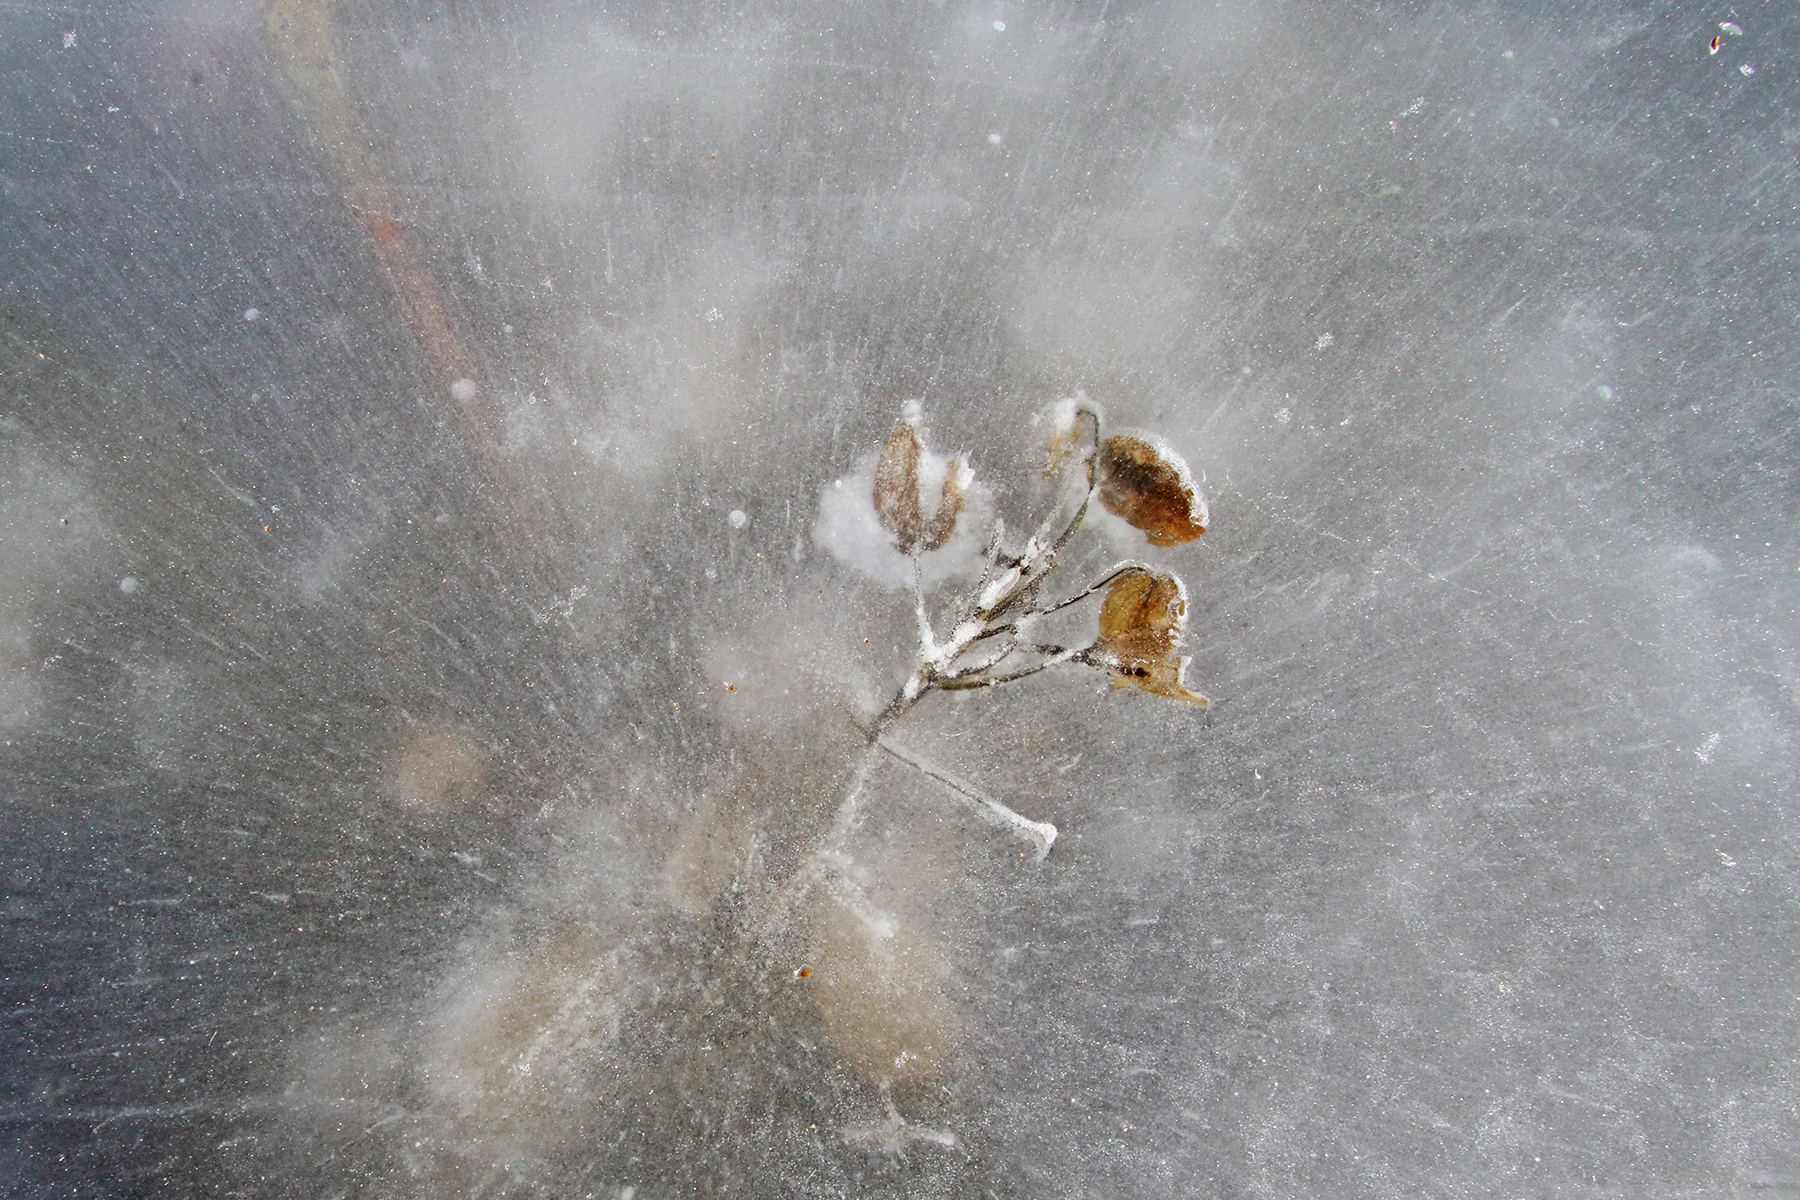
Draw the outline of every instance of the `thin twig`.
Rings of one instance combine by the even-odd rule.
[[[1066,662],[1088,662],[1087,655],[1095,648],[1091,646],[1072,649],[1040,645],[1032,648],[1052,655],[1048,659],[1029,668],[999,676],[987,676],[975,673],[965,676],[949,677],[936,685],[941,691],[966,690],[997,685],[1025,678]]]
[[[1075,604],[1103,588],[1127,572],[1134,570],[1152,570],[1147,565],[1135,560],[1126,560],[1115,565],[1109,572],[1080,592],[1062,601],[1029,615],[1036,616],[1048,615]]]
[[[1022,833],[1038,847],[1037,859],[1041,861],[1048,855],[1058,835],[1056,827],[1051,823],[1034,821],[1021,815],[1003,803],[930,766],[884,739],[879,739],[874,743],[889,754],[942,784],[967,801],[979,812]]]

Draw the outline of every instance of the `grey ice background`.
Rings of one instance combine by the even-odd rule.
[[[505,483],[483,473],[386,292],[249,5],[7,6],[0,14],[0,268],[6,309],[0,463],[0,792],[5,799],[0,1180],[16,1195],[277,1195],[1708,1196],[1800,1196],[1794,812],[1796,14],[1787,5],[945,4],[341,6],[343,69],[380,162],[501,415]],[[837,1059],[801,995],[775,988],[710,1024],[689,1003],[719,960],[748,858],[791,864],[842,787],[848,717],[874,706],[905,670],[905,606],[810,544],[818,494],[881,438],[902,398],[923,397],[936,442],[970,451],[1003,512],[1027,509],[1030,414],[1077,387],[1182,448],[1212,494],[1213,530],[1162,560],[1188,579],[1193,684],[1216,698],[1208,715],[1069,675],[921,711],[906,742],[1065,831],[1042,867],[902,771],[880,777],[892,819],[859,853],[909,863],[905,902],[937,941],[960,1032],[954,1065],[904,1107],[959,1142],[884,1155],[841,1136],[880,1117],[875,1088]],[[442,1083],[445,1060],[484,1055],[480,1005],[527,979],[554,998],[575,978],[598,978],[587,1038],[550,1046],[545,1096],[497,1114]],[[407,804],[400,765],[433,745],[439,804]],[[1071,574],[1136,550],[1104,529]]]

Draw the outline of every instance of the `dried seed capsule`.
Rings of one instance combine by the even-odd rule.
[[[974,474],[964,461],[955,458],[946,465],[938,500],[928,521],[925,515],[921,492],[921,465],[932,474],[939,459],[927,459],[920,427],[920,406],[916,400],[906,403],[901,419],[885,440],[874,472],[873,501],[878,521],[899,551],[910,556],[942,547],[953,534]]]
[[[1180,545],[1203,534],[1208,510],[1181,455],[1159,441],[1131,435],[1113,435],[1100,442],[1095,459],[1095,479],[1101,504],[1108,510],[1144,532],[1149,543],[1161,546]]]
[[[879,522],[901,552],[910,555],[916,550],[924,527],[917,480],[921,446],[915,420],[903,419],[888,436],[883,445],[874,475],[873,500]]]
[[[1083,391],[1075,396],[1058,402],[1049,412],[1050,434],[1047,459],[1043,474],[1046,478],[1056,476],[1081,444],[1084,423],[1091,425],[1097,437],[1100,417],[1098,407],[1091,402]]]
[[[1188,689],[1181,679],[1187,660],[1179,656],[1186,615],[1186,590],[1179,578],[1133,567],[1116,578],[1109,587],[1099,615],[1099,635],[1094,647],[1094,658],[1113,674],[1112,687],[1133,687],[1149,693],[1201,704],[1208,699]]]
[[[947,466],[937,507],[923,534],[922,549],[928,551],[935,550],[942,546],[954,532],[963,505],[966,492],[973,479],[973,471],[960,459],[952,459]]]

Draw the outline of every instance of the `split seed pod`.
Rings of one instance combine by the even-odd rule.
[[[1178,577],[1135,567],[1124,572],[1109,585],[1099,616],[1099,635],[1091,657],[1112,673],[1111,687],[1133,687],[1148,693],[1200,704],[1208,703],[1206,698],[1186,688],[1181,678],[1188,660],[1179,656],[1186,615],[1186,589]]]
[[[879,523],[902,553],[911,555],[940,548],[953,535],[973,473],[960,459],[953,459],[947,464],[937,503],[929,520],[925,519],[920,486],[920,461],[925,449],[919,433],[919,405],[908,401],[901,418],[883,444],[874,475],[873,500]]]
[[[1171,546],[1188,542],[1203,534],[1208,517],[1206,505],[1183,458],[1175,451],[1159,441],[1128,435],[1113,435],[1102,440],[1095,453],[1094,468],[1099,500],[1106,509],[1145,533],[1152,545]]]
[[[939,549],[953,534],[962,508],[967,487],[972,481],[972,471],[959,459],[952,459],[947,466],[936,511],[924,531],[921,549],[928,551]]]
[[[1075,396],[1058,402],[1052,409],[1050,415],[1051,435],[1049,440],[1047,461],[1042,474],[1047,478],[1056,476],[1076,452],[1082,440],[1084,416],[1093,427],[1096,437],[1098,432],[1100,417],[1099,411],[1082,391]]]
[[[875,469],[873,495],[874,505],[880,524],[901,551],[910,555],[915,551],[921,535],[923,523],[918,484],[918,467],[922,448],[915,422],[903,418],[885,440]]]

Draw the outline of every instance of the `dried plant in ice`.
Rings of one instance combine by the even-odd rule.
[[[914,671],[869,730],[872,741],[930,691],[988,687],[1020,679],[1067,661],[1091,664],[1114,674],[1114,684],[1203,705],[1207,701],[1181,682],[1186,660],[1178,655],[1186,618],[1186,590],[1178,578],[1135,562],[1119,563],[1089,587],[1062,600],[1044,600],[1045,586],[1064,547],[1077,532],[1094,500],[1144,533],[1150,545],[1182,545],[1205,532],[1206,505],[1182,457],[1158,438],[1132,434],[1103,435],[1101,410],[1083,395],[1059,404],[1054,415],[1047,474],[1071,481],[1056,507],[1020,549],[1008,551],[1004,524],[996,522],[978,586],[952,606],[954,621],[946,638],[937,634],[915,571],[914,596],[921,644]],[[917,404],[910,404],[884,446],[875,476],[874,507],[895,547],[913,558],[948,539],[974,473],[958,459],[947,472],[937,509],[928,521],[923,515],[916,468],[923,445]],[[1030,636],[1034,621],[1076,604],[1105,588],[1095,641],[1075,648],[1042,644]]]
[[[645,919],[637,906],[583,899],[572,915],[558,898],[539,927],[504,931],[515,953],[477,951],[446,997],[414,1072],[444,1130],[429,1168],[438,1191],[476,1192],[496,1154],[550,1160],[595,1127],[594,1088],[689,1119],[690,1097],[734,1092],[727,1080],[784,1088],[793,1046],[828,1042],[832,1056],[879,1090],[880,1110],[837,1130],[844,1144],[889,1153],[959,1145],[930,1086],[955,1063],[964,1034],[954,955],[932,912],[958,857],[927,830],[896,821],[881,839],[863,836],[888,759],[904,764],[1032,845],[1047,858],[1059,832],[930,763],[896,738],[897,725],[933,692],[990,689],[1068,665],[1100,671],[1114,686],[1195,705],[1207,702],[1183,683],[1187,592],[1175,574],[1144,562],[1120,561],[1090,581],[1059,588],[1058,566],[1096,502],[1160,547],[1188,542],[1206,526],[1205,506],[1181,457],[1152,436],[1108,431],[1099,408],[1079,396],[1058,406],[1048,433],[1049,512],[1022,535],[995,521],[982,553],[976,537],[988,499],[966,457],[933,454],[918,405],[911,405],[858,469],[855,491],[832,485],[822,498],[857,567],[889,586],[910,582],[918,651],[887,703],[857,732],[838,722],[808,742],[804,761],[774,738],[763,764],[710,797],[663,849],[669,912]],[[447,813],[475,788],[484,766],[467,739],[431,726],[400,751],[393,790],[399,802]],[[771,791],[798,787],[796,767],[836,780],[847,764],[852,776],[831,817],[808,806],[805,819],[831,823],[803,848],[762,834],[752,810]],[[818,1038],[786,1038],[784,1020],[816,1014]],[[1087,616],[1085,635],[1052,640],[1051,630],[1079,629]],[[784,1030],[780,1046],[760,1040],[771,1029]],[[779,1053],[782,1071],[758,1076]],[[805,712],[816,722],[830,699]],[[954,577],[951,558],[973,569]],[[820,652],[834,672],[842,660]]]
[[[919,649],[914,665],[889,702],[864,729],[870,747],[840,805],[832,831],[798,874],[776,892],[753,940],[773,931],[800,897],[817,887],[827,893],[812,905],[810,947],[816,963],[795,973],[807,979],[824,1027],[839,1051],[882,1085],[890,1122],[860,1137],[884,1144],[949,1137],[902,1122],[887,1096],[887,1086],[931,1074],[946,1056],[949,1021],[945,1002],[925,966],[934,956],[928,939],[881,909],[864,886],[868,875],[849,850],[880,756],[895,757],[940,783],[983,815],[1030,840],[1042,861],[1059,836],[1054,825],[1025,817],[1004,803],[926,763],[888,737],[894,724],[932,692],[998,687],[1071,662],[1106,671],[1113,685],[1194,704],[1208,703],[1182,681],[1187,660],[1180,653],[1187,612],[1186,588],[1176,576],[1136,561],[1119,562],[1085,587],[1057,599],[1050,586],[1060,558],[1096,500],[1158,547],[1185,544],[1202,534],[1208,517],[1204,501],[1181,455],[1151,435],[1106,432],[1100,408],[1080,395],[1058,405],[1053,414],[1046,475],[1063,483],[1047,517],[1019,544],[996,519],[976,582],[960,596],[938,601],[934,617],[921,558],[951,539],[975,480],[966,458],[942,459],[930,453],[918,403],[908,403],[875,459],[867,502],[888,545],[909,559]],[[1045,643],[1035,633],[1042,620],[1098,596],[1092,638],[1072,645]],[[844,498],[828,489],[826,496],[841,507]]]

